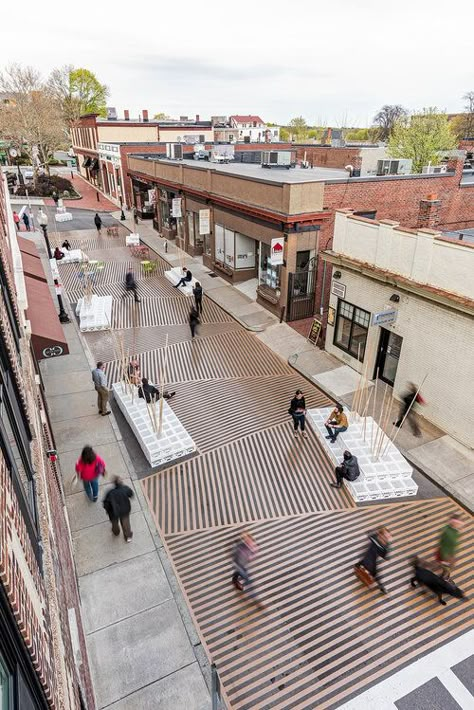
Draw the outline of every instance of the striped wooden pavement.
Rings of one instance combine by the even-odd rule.
[[[407,560],[413,554],[432,555],[440,530],[456,506],[446,498],[308,514],[254,522],[251,527],[260,548],[254,567],[254,580],[260,601],[267,606],[261,611],[231,585],[231,548],[243,526],[228,525],[187,533],[166,535],[166,543],[205,647],[217,667],[229,708],[241,710],[334,708],[386,675],[473,626],[473,602],[449,599],[446,607],[440,606],[429,593],[409,587],[410,569]],[[367,532],[384,522],[394,535],[393,551],[389,560],[382,563],[381,573],[388,592],[386,596],[362,586],[353,574],[352,567],[364,551]],[[473,564],[474,529],[472,523],[465,529],[455,577],[458,584],[471,596],[474,591]]]
[[[149,326],[183,324],[188,323],[190,310],[192,303],[189,298],[174,291],[177,297],[157,298],[146,298],[139,304],[135,304],[132,297],[114,301],[112,309],[112,324],[114,329],[147,327]],[[216,322],[228,322],[234,320],[212,301],[208,300],[203,309],[202,323]]]
[[[53,248],[57,246],[61,247],[61,245],[67,237],[72,249],[80,249],[88,254],[89,250],[113,250],[119,247],[126,247],[126,241],[125,234],[121,236],[112,238],[104,236],[95,238],[90,236],[90,230],[85,230],[83,235],[78,229],[72,237],[69,232],[64,232],[53,234],[49,234],[50,243]],[[112,253],[110,258],[113,258]]]
[[[133,260],[114,262],[103,261],[103,268],[96,271],[93,275],[94,286],[118,283],[125,284],[126,272],[132,272],[135,276],[136,280],[152,281],[156,276],[146,276],[143,266],[138,260],[132,261]],[[82,284],[83,272],[87,270],[87,263],[63,264],[59,263],[59,268],[64,288],[68,291],[70,289],[76,289]],[[160,259],[157,269],[157,273],[162,273],[165,267]]]

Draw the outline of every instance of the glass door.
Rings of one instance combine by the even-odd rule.
[[[403,338],[389,330],[381,328],[380,340],[376,368],[375,377],[378,371],[380,379],[392,386],[394,385],[402,346]]]

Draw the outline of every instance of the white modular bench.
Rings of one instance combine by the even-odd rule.
[[[72,221],[73,217],[71,213],[67,212],[60,212],[62,213],[57,213],[55,214],[55,218],[56,222],[61,222]]]
[[[333,408],[308,409],[308,419],[330,459],[335,465],[339,465],[343,459],[343,452],[347,449],[357,457],[361,474],[359,478],[353,482],[344,481],[352,497],[358,502],[416,495],[418,488],[417,484],[412,480],[413,469],[399,451],[393,443],[389,442],[387,448],[387,437],[384,439],[378,459],[372,453],[372,445],[380,431],[378,424],[370,417],[366,417],[364,441],[364,420],[361,416],[357,419],[346,411],[349,422],[348,430],[339,434],[334,445],[326,438],[327,434],[325,423]]]
[[[76,263],[88,262],[89,258],[82,250],[78,249],[72,250],[63,250],[64,256],[62,259],[58,260],[59,265],[65,264]]]
[[[154,467],[173,462],[174,460],[190,454],[196,451],[196,445],[166,400],[163,403],[163,422],[161,435],[154,431],[146,401],[138,396],[138,388],[131,385],[127,388],[124,382],[114,383],[112,388],[114,393],[115,399],[127,422],[133,431],[150,466]],[[148,405],[156,408],[156,419],[159,420],[159,402]],[[131,392],[133,386],[134,394],[133,399]]]
[[[100,297],[94,294],[89,299],[81,298],[78,302],[76,308],[76,314],[80,320],[80,330],[84,332],[103,330],[107,330],[111,328],[112,306],[112,296],[106,296]]]
[[[126,235],[126,246],[139,246],[140,244],[140,237],[138,233],[131,233],[128,235]]]
[[[184,274],[182,267],[175,267],[170,270],[164,272],[165,277],[175,286],[183,276]],[[181,285],[178,290],[188,296],[193,296],[193,289],[196,283],[196,279],[193,277],[191,281],[185,285],[186,286]]]

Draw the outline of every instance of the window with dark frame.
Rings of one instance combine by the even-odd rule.
[[[339,299],[338,302],[337,317],[333,344],[363,362],[365,354],[367,340],[367,336],[370,323],[370,313],[343,300]]]

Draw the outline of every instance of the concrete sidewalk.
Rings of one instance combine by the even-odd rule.
[[[98,707],[116,710],[151,710],[158,707],[164,710],[208,710],[212,705],[203,672],[210,678],[208,663],[135,473],[133,464],[112,416],[102,417],[97,414],[96,394],[91,381],[91,366],[76,323],[63,326],[71,354],[40,363],[63,478],[78,575],[88,649]],[[120,475],[134,491],[131,520],[134,537],[129,545],[120,537],[114,537],[101,500],[114,475]],[[75,463],[84,444],[91,444],[106,462],[108,477],[102,482],[98,503],[91,503],[73,480]],[[44,247],[38,238],[36,242],[45,259]]]
[[[165,252],[165,240],[158,235],[151,223],[141,220],[137,228],[130,214],[126,213],[128,218],[122,223],[133,232],[137,231],[143,241],[173,266],[184,264],[190,268],[194,276],[200,281],[207,296],[213,300],[247,328],[257,332],[257,337],[309,380],[315,383],[332,398],[350,407],[358,380],[357,373],[323,350],[314,346],[286,323],[280,323],[276,317],[222,278],[209,276],[209,269],[203,266],[202,258],[192,258],[169,241]],[[474,513],[474,451],[464,446],[422,417],[416,414],[422,437],[414,437],[408,426],[404,426],[397,436],[397,445],[402,453],[413,465],[470,511]],[[376,411],[380,412],[385,386],[378,386],[376,397]],[[394,400],[389,421],[389,432],[398,412],[398,404]],[[120,220],[120,211],[111,214]]]

